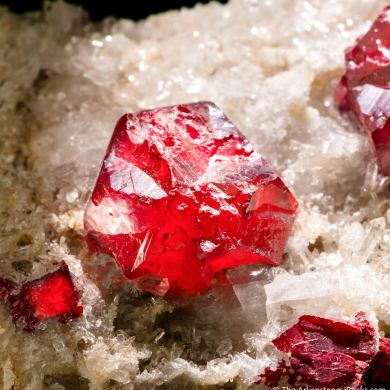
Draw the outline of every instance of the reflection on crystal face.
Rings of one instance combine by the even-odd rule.
[[[168,195],[161,189],[154,180],[141,169],[134,165],[124,160],[115,158],[115,152],[109,156],[108,161],[110,161],[108,171],[111,173],[110,180],[111,187],[115,190],[129,194],[136,194],[154,199],[159,199]]]
[[[382,118],[390,117],[390,89],[386,89],[382,88],[372,85],[368,84],[364,84],[357,95],[357,102],[363,115],[371,115]],[[379,127],[383,127],[384,123],[375,123]]]
[[[131,209],[129,208],[127,203],[123,200],[118,199],[114,200],[110,198],[106,197],[96,206],[93,202],[89,202],[85,211],[90,217],[87,222],[86,228],[103,234],[115,235],[118,234],[128,234],[138,232],[138,227],[135,223],[135,219],[130,217],[131,213]]]

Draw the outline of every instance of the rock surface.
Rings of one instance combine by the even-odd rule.
[[[388,1],[252,0],[231,0],[228,5],[211,4],[155,16],[141,22],[109,19],[94,26],[80,9],[62,3],[48,4],[43,12],[21,17],[0,9],[0,273],[19,283],[37,279],[63,260],[83,286],[83,315],[68,326],[48,319],[31,334],[15,328],[5,308],[0,307],[0,332],[1,388],[34,389],[130,389],[222,387],[252,388],[263,370],[279,360],[270,342],[305,314],[350,321],[361,310],[382,338],[389,332],[390,314],[390,208],[388,188],[376,175],[368,142],[333,105],[332,94],[344,70],[344,50],[366,31]],[[284,265],[275,271],[251,270],[251,283],[240,283],[240,274],[227,276],[235,281],[236,299],[229,288],[212,289],[210,294],[176,305],[129,287],[109,257],[100,255],[89,259],[83,237],[83,210],[98,173],[100,163],[117,119],[127,112],[203,100],[215,102],[278,172],[300,202],[300,211],[287,247]],[[320,280],[330,281],[334,289],[327,288]],[[108,283],[115,277],[118,282],[113,289]],[[231,306],[220,304],[231,299]]]

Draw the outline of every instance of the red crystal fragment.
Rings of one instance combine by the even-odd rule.
[[[352,113],[359,124],[371,137],[376,150],[378,163],[384,175],[390,175],[390,6],[387,6],[381,13],[375,21],[368,32],[357,41],[356,45],[346,51],[346,71],[335,92],[335,101],[341,111],[348,111]]]
[[[244,264],[265,263],[276,265],[280,263],[287,238],[297,210],[297,202],[272,168],[253,149],[250,143],[213,103],[201,102],[156,109],[123,116],[117,124],[106,154],[98,179],[85,212],[85,227],[90,248],[94,252],[111,254],[128,278],[135,281],[139,287],[156,294],[174,296],[198,294],[208,289],[214,276],[218,271]]]
[[[379,388],[390,389],[390,338],[381,338],[379,341],[379,350],[372,362],[369,370],[367,374],[364,379],[364,387],[371,389],[375,388]]]
[[[266,370],[260,380],[273,387],[284,375],[291,386],[307,386],[333,388],[344,386],[357,388],[362,382],[362,377],[368,370],[371,362],[375,355],[375,333],[374,329],[365,318],[364,313],[358,313],[353,323],[340,322],[318,317],[306,315],[300,317],[298,323],[290,328],[273,341],[274,345],[281,351],[289,354],[289,366],[286,361],[281,361],[276,371]]]
[[[285,362],[286,361],[280,361],[278,364],[277,368],[274,370],[267,366],[264,372],[260,377],[260,381],[259,379],[258,383],[264,383],[268,386],[277,387],[277,386],[280,382],[281,378],[288,375],[288,368]]]
[[[2,301],[8,304],[14,323],[21,322],[25,330],[33,330],[38,322],[57,317],[61,322],[66,322],[81,315],[83,310],[82,306],[79,305],[80,293],[75,286],[68,268],[64,262],[60,267],[55,271],[33,281],[25,283],[19,287],[16,283],[3,278],[0,279],[0,297]]]

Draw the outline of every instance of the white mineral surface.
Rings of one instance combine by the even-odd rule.
[[[388,0],[232,0],[227,5],[213,4],[153,16],[143,22],[109,19],[93,25],[81,9],[58,2],[41,12],[19,17],[0,7],[0,273],[21,282],[41,275],[64,259],[83,286],[84,316],[66,326],[55,321],[44,322],[33,334],[14,328],[5,309],[0,307],[0,388],[7,390],[74,389],[199,389],[236,389],[257,388],[254,383],[265,367],[276,363],[277,355],[270,341],[304,313],[350,320],[356,312],[363,309],[380,333],[390,331],[390,201],[388,187],[376,176],[369,142],[332,106],[332,91],[343,70],[343,50],[365,31]],[[253,143],[258,151],[277,168],[300,202],[300,212],[286,251],[286,263],[268,274],[251,270],[254,279],[247,285],[235,284],[235,293],[243,308],[227,310],[222,292],[216,290],[190,303],[172,303],[140,292],[126,284],[111,286],[112,277],[121,278],[109,258],[101,256],[89,260],[83,238],[83,210],[116,120],[125,112],[200,100],[215,101]]]

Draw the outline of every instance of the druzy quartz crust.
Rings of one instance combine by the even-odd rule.
[[[215,104],[207,102],[200,102],[162,108],[124,115],[117,124],[106,154],[98,179],[85,213],[85,228],[88,233],[87,238],[92,251],[111,254],[128,278],[134,280],[139,287],[159,295],[193,295],[201,293],[208,289],[215,274],[222,270],[246,264],[263,263],[274,265],[280,264],[285,244],[297,210],[296,200],[270,165],[255,151],[249,142]]]

